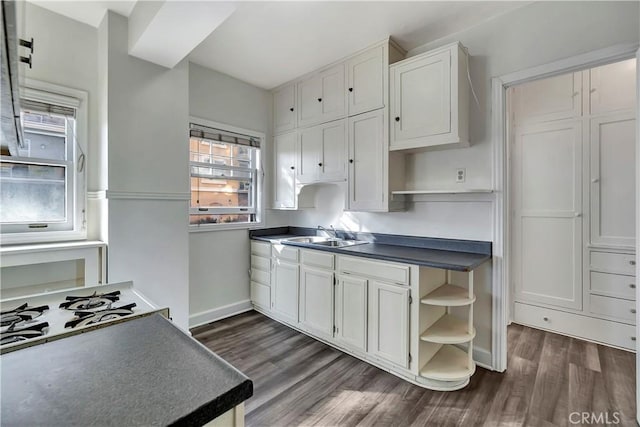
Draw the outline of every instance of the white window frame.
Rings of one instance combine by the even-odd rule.
[[[264,186],[264,168],[263,168],[266,145],[266,138],[264,133],[205,119],[199,117],[191,116],[189,122],[193,124],[218,129],[225,131],[244,135],[260,139],[259,157],[256,166],[257,171],[255,179],[256,195],[255,204],[256,214],[256,221],[249,223],[223,223],[201,224],[190,224],[189,219],[191,212],[191,207],[189,210],[187,220],[189,224],[189,232],[204,232],[239,229],[252,229],[264,227],[265,199],[263,195]],[[189,152],[189,177],[191,177],[191,155]],[[191,180],[189,179],[189,186],[188,190],[191,195]],[[225,212],[211,212],[211,214],[222,214]]]
[[[3,229],[0,237],[1,245],[14,244],[25,244],[85,240],[87,236],[86,211],[87,200],[86,181],[88,160],[87,138],[88,118],[88,92],[34,79],[25,78],[24,84],[20,91],[21,98],[35,100],[52,104],[71,107],[76,110],[74,139],[70,142],[76,145],[80,152],[76,152],[72,164],[73,172],[67,176],[73,180],[73,194],[67,192],[68,202],[74,204],[70,211],[71,217],[71,230],[59,230],[41,229],[29,231],[17,231]],[[78,172],[77,163],[80,154],[84,154],[84,166],[82,172]]]

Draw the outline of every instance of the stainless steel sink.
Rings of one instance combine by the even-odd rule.
[[[344,247],[357,245],[369,243],[365,241],[349,240],[341,240],[337,239],[335,240],[331,240],[316,242],[312,243],[319,246],[338,247]]]
[[[329,238],[328,237],[318,236],[302,236],[300,237],[295,237],[284,239],[286,241],[300,243],[314,243],[325,242],[329,240]]]

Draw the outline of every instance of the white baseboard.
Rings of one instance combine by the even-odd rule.
[[[496,370],[492,366],[492,361],[491,352],[487,350],[480,348],[475,347],[473,350],[473,358],[477,365],[486,369],[491,370]]]
[[[245,300],[208,310],[192,314],[189,317],[189,328],[196,327],[239,314],[249,311],[253,309],[250,300]]]

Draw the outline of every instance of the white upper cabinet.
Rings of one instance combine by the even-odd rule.
[[[592,115],[622,110],[636,108],[636,58],[602,66],[591,69],[590,74],[590,105]]]
[[[339,64],[315,74],[304,80],[298,83],[298,103],[299,107],[298,118],[298,122],[299,126],[307,126],[334,120],[345,116],[346,110],[345,79],[345,69],[344,64]]]
[[[413,57],[394,64],[390,67],[390,83],[391,95],[390,116],[392,120],[390,150],[416,150],[423,149],[468,146],[468,128],[469,84],[467,78],[467,55],[462,46],[457,43]]]
[[[512,90],[514,106],[514,125],[519,126],[524,124],[565,119],[582,116],[582,72],[576,72],[534,81],[514,87]]]
[[[347,147],[346,120],[343,119],[300,130],[298,146],[298,165],[297,182],[303,184],[317,182],[345,181],[346,177],[346,159]]]
[[[295,84],[289,84],[278,89],[273,93],[274,101],[274,132],[277,134],[295,129],[296,125],[296,115],[295,106],[296,108]]]
[[[273,207],[277,209],[292,209],[296,208],[295,192],[295,180],[297,132],[293,131],[285,134],[279,135],[274,138],[274,175],[273,198],[274,200]]]
[[[380,45],[364,52],[358,55],[347,62],[348,82],[348,112],[350,116],[385,107],[384,75],[386,71],[385,50],[385,46]]]
[[[634,112],[625,112],[591,119],[590,149],[591,191],[590,209],[591,213],[591,243],[596,245],[619,246],[633,248],[635,244],[635,169],[636,122]]]

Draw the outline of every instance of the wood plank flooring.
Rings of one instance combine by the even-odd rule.
[[[295,426],[302,425],[339,426],[406,426],[536,426],[606,425],[606,419],[592,419],[590,423],[570,423],[571,412],[584,412],[608,415],[609,423],[619,418],[617,425],[635,426],[635,354],[518,325],[511,325],[508,330],[508,370],[503,374],[479,368],[465,389],[454,392],[439,392],[423,389],[332,348],[253,311],[191,330],[194,337],[250,377],[254,383],[254,396],[246,402],[246,426]],[[580,421],[579,415],[573,415],[572,421]]]

